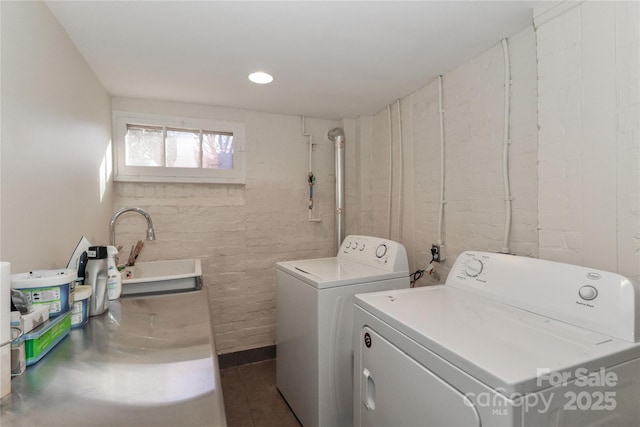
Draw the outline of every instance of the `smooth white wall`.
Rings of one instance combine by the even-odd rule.
[[[578,264],[620,273],[640,280],[640,53],[640,5],[636,2],[584,2],[578,6],[538,26],[539,102],[539,183],[540,257]]]
[[[218,352],[225,353],[275,344],[275,265],[277,261],[335,256],[335,198],[334,146],[327,138],[328,131],[339,124],[334,121],[306,118],[306,130],[311,133],[316,144],[313,154],[313,171],[316,177],[314,218],[322,218],[321,222],[308,222],[308,138],[302,135],[302,117],[262,113],[223,107],[121,98],[113,98],[113,110],[241,122],[245,123],[246,140],[246,185],[116,183],[116,195],[113,211],[125,206],[138,206],[147,210],[152,217],[156,234],[156,241],[146,242],[138,261],[181,258],[201,258],[204,282],[208,289]],[[124,245],[122,258],[126,258],[133,243],[145,236],[146,224],[140,215],[124,215],[117,224],[116,242]]]
[[[107,168],[111,130],[110,97],[43,2],[1,2],[2,13],[1,36],[2,65],[1,78],[2,149],[1,166],[1,250],[3,260],[11,262],[13,273],[39,268],[64,268],[80,237],[85,234],[92,242],[105,242],[108,234],[108,223],[112,199],[112,186]]]

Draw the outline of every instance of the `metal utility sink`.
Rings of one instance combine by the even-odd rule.
[[[142,426],[165,427],[226,427],[226,421],[218,361],[209,313],[210,309],[207,290],[193,292],[126,298],[112,301],[106,314],[91,317],[85,327],[73,330],[40,361],[27,369],[25,373],[12,379],[12,393],[0,399],[0,426],[5,427],[60,426],[71,427],[121,427]]]
[[[202,272],[200,259],[183,259],[179,260],[167,260],[136,263],[134,266],[127,266],[122,272],[122,296],[126,296],[148,294],[163,294],[198,290],[202,288]]]

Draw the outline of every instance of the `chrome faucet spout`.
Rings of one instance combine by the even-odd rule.
[[[136,212],[142,215],[146,219],[147,223],[147,240],[155,240],[155,234],[151,217],[144,209],[136,207],[124,207],[117,211],[113,216],[110,222],[110,245],[115,247],[115,225],[118,218],[123,214],[127,212]]]

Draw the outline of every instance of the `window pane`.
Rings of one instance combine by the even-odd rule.
[[[233,158],[233,134],[214,133],[208,132],[203,134],[203,148],[202,167],[210,169],[233,169],[234,165]]]
[[[166,150],[166,167],[198,168],[200,164],[200,152],[199,131],[182,130],[174,129],[167,129]]]
[[[125,163],[129,166],[164,166],[164,154],[163,133],[161,127],[127,125],[127,132],[125,136]]]

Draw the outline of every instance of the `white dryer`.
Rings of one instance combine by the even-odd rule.
[[[392,241],[373,237],[351,235],[345,238],[336,257],[284,262],[277,263],[277,335],[276,386],[304,427],[331,427],[348,426],[352,425],[353,377],[353,354],[352,343],[354,294],[410,287],[407,256],[403,245]]]
[[[640,426],[640,286],[617,274],[543,260],[482,252],[465,252],[459,256],[448,277],[445,285],[356,296],[354,326],[354,425],[359,426],[453,426],[457,427],[488,426],[522,427],[531,426]]]

